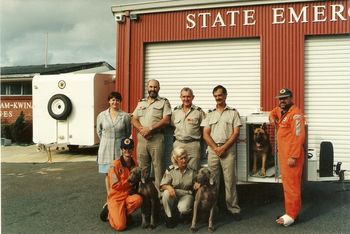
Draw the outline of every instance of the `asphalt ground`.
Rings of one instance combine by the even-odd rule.
[[[1,181],[1,233],[116,233],[107,223],[100,221],[99,214],[105,199],[104,176],[97,172],[97,165],[94,160],[95,154],[94,150],[76,152],[73,156],[66,152],[61,160],[58,155],[54,157],[54,163],[39,162],[4,162],[3,157],[4,152],[2,148]],[[243,218],[239,223],[235,221],[221,208],[215,218],[215,233],[350,233],[350,184],[335,182],[304,182],[302,188],[303,206],[299,224],[286,228],[282,227],[275,223],[275,217],[283,212],[283,196],[280,184],[261,184],[239,185],[238,192]],[[175,229],[168,229],[161,221],[154,230],[147,229],[145,230],[140,227],[141,218],[139,210],[134,216],[135,224],[127,229],[125,233],[190,233],[189,225],[179,224]],[[207,224],[201,221],[198,233],[207,233]],[[78,157],[88,157],[88,161],[77,161],[64,159],[68,157]],[[6,151],[4,158],[10,157]],[[39,155],[44,161],[46,156]]]

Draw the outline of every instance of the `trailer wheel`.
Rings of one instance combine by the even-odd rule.
[[[53,96],[52,96],[49,101],[48,104],[48,111],[51,117],[57,120],[65,120],[70,114],[72,110],[72,104],[70,100],[66,95],[61,94],[57,94]]]

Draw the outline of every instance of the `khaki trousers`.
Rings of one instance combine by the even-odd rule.
[[[180,214],[187,214],[191,212],[192,210],[193,205],[194,201],[193,195],[188,193],[189,192],[185,190],[175,189],[176,191],[176,196],[174,197],[170,197],[168,191],[166,190],[163,192],[162,197],[162,202],[164,209],[165,214],[166,214],[168,218],[173,217],[173,213],[172,212],[174,208],[174,204],[178,203],[177,204],[177,208]]]
[[[153,135],[151,139],[147,140],[137,133],[138,144],[137,145],[137,158],[139,166],[142,170],[145,167],[150,176],[151,170],[151,166],[153,166],[154,173],[155,179],[155,185],[160,195],[159,190],[160,182],[164,173],[164,156],[165,150],[164,135],[160,133]]]
[[[211,171],[214,175],[214,180],[217,184],[217,188],[219,192],[220,180],[220,166],[222,169],[225,187],[225,197],[227,209],[232,213],[240,213],[240,208],[238,205],[238,201],[236,187],[236,173],[235,160],[234,147],[232,147],[228,150],[227,150],[225,154],[219,157],[213,152],[209,146],[208,149],[208,166]]]

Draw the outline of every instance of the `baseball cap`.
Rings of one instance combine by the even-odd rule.
[[[123,149],[133,149],[134,145],[134,141],[132,139],[128,138],[124,138],[121,140],[121,144],[120,148]]]
[[[292,97],[293,95],[291,91],[287,88],[281,88],[283,89],[279,90],[279,92],[277,96],[275,97],[279,99],[281,98]]]

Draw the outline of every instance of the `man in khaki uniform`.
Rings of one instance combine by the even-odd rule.
[[[209,112],[201,125],[204,126],[203,133],[203,137],[208,146],[208,165],[215,177],[214,177],[219,189],[220,175],[220,167],[222,168],[224,180],[226,204],[228,210],[232,215],[233,218],[237,221],[241,220],[240,209],[238,205],[238,201],[236,189],[236,167],[235,165],[236,149],[235,143],[239,135],[241,124],[239,113],[234,109],[226,105],[227,91],[225,87],[218,85],[213,89],[213,93],[216,103],[216,108]]]
[[[149,80],[147,86],[149,97],[140,100],[132,115],[131,123],[138,131],[137,137],[138,141],[137,148],[137,158],[140,168],[146,168],[149,173],[153,164],[156,188],[159,189],[160,181],[164,172],[163,159],[165,151],[164,142],[164,137],[163,128],[170,123],[171,115],[171,107],[169,101],[165,98],[159,97],[158,94],[160,87],[158,80]]]
[[[200,124],[204,118],[204,113],[201,108],[196,106],[192,104],[194,97],[192,89],[186,87],[181,90],[180,94],[180,98],[182,101],[182,105],[175,107],[171,118],[171,125],[175,127],[174,134],[175,140],[173,144],[173,148],[180,147],[184,148],[187,152],[189,160],[188,162],[188,166],[193,169],[197,171],[200,165],[200,150],[201,128]]]

